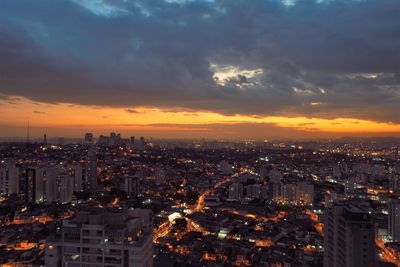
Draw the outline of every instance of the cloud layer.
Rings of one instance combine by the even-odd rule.
[[[400,0],[315,0],[293,1],[267,0],[167,0],[132,1],[128,0],[44,0],[22,1],[0,1],[0,97],[21,96],[37,101],[53,103],[61,102],[78,104],[123,107],[130,113],[137,106],[150,106],[169,109],[207,110],[225,114],[272,115],[320,117],[327,118],[348,117],[400,123],[400,36]]]

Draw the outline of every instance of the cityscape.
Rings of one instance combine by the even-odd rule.
[[[48,143],[45,136],[41,142],[5,143],[0,144],[1,165],[0,171],[1,215],[0,238],[1,242],[0,259],[2,266],[322,266],[400,266],[400,167],[399,140],[344,139],[328,141],[287,142],[263,141],[198,141],[147,140],[143,137],[124,138],[116,133],[95,138],[92,133],[86,133],[79,143]]]
[[[0,267],[342,267],[400,267],[400,0],[0,0]]]

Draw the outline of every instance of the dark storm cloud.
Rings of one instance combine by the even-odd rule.
[[[300,115],[330,118],[340,116],[399,122],[400,102],[400,19],[400,1],[388,0],[353,0],[298,1],[292,6],[287,6],[278,0],[258,0],[172,1],[156,0],[136,1],[40,0],[34,1],[0,1],[0,95],[24,96],[36,101],[128,107],[148,106],[210,110],[226,114],[279,115]],[[236,70],[233,75],[215,80],[215,75],[227,69]]]

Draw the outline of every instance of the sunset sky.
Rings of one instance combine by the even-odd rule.
[[[131,135],[167,138],[251,138],[257,139],[280,138],[326,138],[346,136],[400,136],[400,1],[392,0],[137,0],[56,0],[14,1],[0,0],[0,137],[25,136],[28,120],[31,126],[31,134],[37,138],[45,133],[49,136],[82,137],[84,132],[92,132],[98,135],[116,131],[127,137]]]

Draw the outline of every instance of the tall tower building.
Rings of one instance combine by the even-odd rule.
[[[135,144],[135,136],[131,136],[130,139],[130,146],[133,148]]]
[[[74,177],[73,187],[73,191],[76,192],[78,192],[82,190],[82,186],[83,170],[82,166],[80,164],[76,164],[70,167],[70,175]]]
[[[347,202],[335,202],[332,206],[325,209],[324,220],[325,220],[324,229],[324,267],[355,267],[359,266],[368,267],[377,267],[377,262],[375,240],[375,226],[372,221],[371,215],[362,209]]]
[[[59,175],[61,171],[60,168],[53,166],[49,166],[45,168],[44,173],[44,183],[45,191],[44,189],[45,195],[45,199],[47,203],[57,202],[59,198],[59,190],[58,186],[59,180],[58,182]]]
[[[280,183],[282,178],[282,174],[279,170],[275,169],[274,169],[269,172],[269,179],[270,183]]]
[[[10,195],[14,193],[18,193],[19,191],[19,182],[18,169],[15,164],[14,162],[7,162],[0,165],[0,195]]]
[[[125,179],[124,180],[122,185],[122,189],[128,193],[129,197],[134,198],[138,196],[139,192],[139,186],[140,182],[138,177],[127,176],[123,178]]]
[[[97,173],[97,158],[95,150],[93,148],[89,148],[86,160],[85,175],[86,183],[88,187],[91,191],[96,191],[99,187]]]
[[[86,133],[84,137],[84,143],[87,144],[93,144],[94,142],[94,138],[92,133]]]
[[[400,200],[398,199],[394,199],[389,201],[389,212],[388,225],[389,235],[391,236],[392,240],[397,242],[400,241]]]
[[[26,169],[24,180],[24,189],[25,201],[28,203],[35,203],[40,202],[44,200],[44,187],[43,189],[44,181],[44,177],[43,169],[39,167],[32,167]]]
[[[73,193],[74,177],[68,174],[69,173],[65,173],[59,176],[59,201],[63,203],[69,202],[71,201],[73,197]]]
[[[299,203],[299,202],[304,204],[307,205],[312,205],[314,201],[314,186],[312,183],[304,182],[300,182],[302,183],[297,183],[296,188],[296,202]]]

